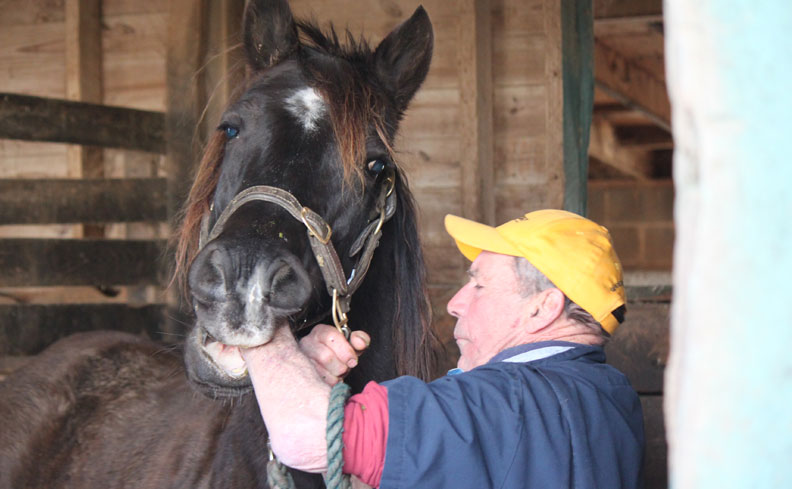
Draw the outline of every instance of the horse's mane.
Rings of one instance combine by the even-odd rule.
[[[394,351],[397,371],[401,375],[411,375],[426,381],[432,380],[436,374],[440,352],[442,348],[441,343],[431,327],[431,312],[426,283],[426,273],[418,233],[415,205],[404,175],[400,170],[397,177],[397,211],[391,222],[395,236],[392,241],[395,266],[393,280],[396,302],[392,328],[394,344],[399,346]]]
[[[345,183],[351,184],[364,178],[363,169],[369,127],[373,127],[391,157],[395,156],[391,143],[396,127],[389,127],[383,117],[388,101],[383,94],[376,93],[370,89],[374,74],[368,71],[373,62],[373,52],[366,40],[355,38],[349,30],[345,31],[346,42],[342,42],[331,24],[325,32],[313,21],[296,21],[301,44],[299,52],[302,69],[310,85],[322,94],[329,107],[329,112],[343,167]],[[396,188],[398,193],[397,211],[391,222],[399,244],[394,246],[395,272],[394,282],[397,287],[393,332],[396,349],[395,356],[398,372],[429,380],[434,373],[439,342],[430,327],[430,310],[425,284],[425,271],[418,236],[414,203],[403,174],[399,171]],[[226,138],[220,130],[211,136],[203,154],[190,193],[181,213],[181,224],[175,235],[176,263],[171,283],[177,282],[184,294],[188,295],[187,272],[197,252],[202,217],[208,212],[218,183]],[[328,64],[317,58],[316,54],[329,56],[351,65],[328,69]],[[403,114],[394,113],[397,119]]]

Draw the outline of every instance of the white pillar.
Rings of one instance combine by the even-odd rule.
[[[670,363],[666,375],[666,412],[671,488],[792,488],[792,121],[792,3],[788,0],[665,0],[666,59],[675,145],[674,165],[676,238]]]

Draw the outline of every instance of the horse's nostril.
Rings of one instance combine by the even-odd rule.
[[[309,298],[311,287],[310,281],[307,274],[299,263],[292,263],[293,260],[288,260],[281,258],[274,261],[271,265],[268,270],[270,272],[268,277],[269,287],[267,287],[270,306],[281,309],[292,310],[298,310],[302,308]]]
[[[227,282],[226,278],[230,265],[230,258],[226,250],[220,247],[207,247],[196,259],[191,266],[189,274],[189,283],[192,293],[198,301],[210,302],[223,300],[227,292]]]

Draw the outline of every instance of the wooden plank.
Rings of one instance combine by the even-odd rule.
[[[651,120],[665,130],[670,131],[670,119],[671,109],[665,83],[655,77],[647,70],[634,63],[618,52],[612,49],[600,40],[595,39],[594,48],[594,66],[595,82],[598,87],[627,106],[644,114]]]
[[[663,375],[669,352],[669,313],[670,305],[666,303],[630,303],[627,307],[625,322],[617,329],[606,348],[607,361],[626,374],[634,388],[641,394],[655,394],[663,392]]]
[[[102,80],[102,48],[100,0],[65,0],[65,20],[66,48],[65,58],[66,74],[66,99],[101,104],[103,99]],[[74,169],[74,176],[96,177],[101,175],[101,154],[98,161],[89,161],[85,152],[70,151],[70,163]],[[98,168],[85,168],[87,164]],[[83,150],[78,147],[74,150]]]
[[[114,286],[108,287],[84,286],[22,287],[6,287],[0,288],[0,304],[7,305],[58,304],[74,304],[125,303],[140,304],[156,302],[167,292],[163,287],[154,285],[141,287]],[[142,295],[139,289],[143,289]]]
[[[490,28],[490,0],[466,0],[459,3],[460,19],[458,25],[458,70],[460,81],[460,97],[459,132],[461,139],[459,154],[462,173],[463,216],[476,221],[495,225],[495,200],[493,192],[494,176],[492,159],[494,151],[493,126],[492,38]]]
[[[670,285],[642,285],[634,286],[626,285],[625,290],[628,302],[632,303],[647,302],[663,302],[667,303],[671,301],[673,293],[673,287]]]
[[[110,6],[104,1],[103,6],[103,56],[104,104],[131,107],[144,110],[165,111],[165,84],[166,72],[165,65],[166,39],[168,26],[167,3],[163,2],[161,7],[165,12],[142,13],[110,16],[107,11]]]
[[[665,421],[663,407],[663,396],[653,395],[642,395],[640,397],[644,418],[645,445],[644,472],[645,489],[668,489],[668,445],[666,439]]]
[[[116,285],[148,285],[161,283],[160,257],[164,246],[163,242],[151,241],[73,240],[10,239],[0,240],[0,287],[79,285],[111,286]]]
[[[667,131],[654,125],[638,125],[634,126],[614,126],[616,136],[622,146],[630,148],[638,148],[646,150],[673,149],[673,140],[671,134]]]
[[[161,178],[144,179],[24,180],[0,180],[0,225],[15,224],[86,223],[130,222],[145,221],[163,221],[167,219],[166,208],[166,180]]]
[[[605,118],[597,116],[593,118],[593,122],[591,125],[588,152],[590,156],[640,181],[645,181],[650,179],[653,173],[651,162],[651,155],[648,150],[632,147],[623,147],[618,139],[614,128]]]
[[[0,355],[35,355],[57,340],[73,333],[108,329],[146,335],[151,338],[173,343],[173,338],[165,337],[160,333],[164,307],[161,303],[137,307],[119,304],[80,304],[71,305],[0,306]]]
[[[209,22],[207,33],[207,60],[203,71],[204,75],[205,90],[208,95],[207,105],[202,121],[202,131],[208,138],[215,130],[226,107],[235,89],[241,86],[244,80],[245,72],[245,60],[241,42],[241,32],[242,18],[245,4],[245,0],[218,0],[207,3],[207,15]]]
[[[205,43],[207,36],[204,19],[206,8],[206,0],[172,0],[169,5],[169,25],[167,41],[166,70],[166,85],[167,107],[166,115],[167,151],[166,167],[168,178],[168,213],[173,225],[179,210],[187,197],[191,180],[191,170],[199,158],[195,139],[196,129],[205,98],[199,89],[202,85],[202,74],[198,72],[202,63]]]
[[[2,91],[61,98],[65,96],[63,59],[65,46],[64,23],[53,22],[30,25],[3,25],[0,29],[0,62],[2,66],[0,73],[0,86]],[[5,14],[8,9],[4,4],[2,17],[5,21]]]
[[[162,113],[87,103],[12,94],[0,93],[0,138],[80,144],[131,149],[153,152],[164,152],[164,117]]]
[[[102,79],[102,49],[101,0],[66,0],[65,9],[66,53],[65,57],[66,79],[66,99],[101,104],[103,100]],[[67,164],[70,177],[86,178],[96,178],[104,176],[103,153],[101,148],[90,146],[72,145],[67,148]],[[96,238],[104,237],[104,227],[88,224],[77,226],[76,233],[81,236]]]
[[[662,0],[594,0],[593,5],[594,17],[596,21],[601,22],[624,21],[658,21],[662,22]]]
[[[538,206],[525,207],[518,215],[508,207],[514,208],[506,199],[502,199],[506,207],[500,212],[502,216],[512,216],[507,219],[515,218],[532,209],[543,208],[562,208],[564,201],[565,184],[564,179],[564,98],[562,32],[562,0],[544,0],[543,15],[545,31],[547,37],[543,96],[540,112],[544,117],[543,131],[538,134],[526,129],[522,137],[542,134],[545,139],[546,147],[544,154],[546,158],[544,166],[549,177],[544,189],[544,196]],[[505,219],[498,219],[499,223]]]

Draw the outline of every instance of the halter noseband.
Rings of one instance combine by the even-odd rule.
[[[331,240],[332,228],[321,216],[309,208],[301,205],[297,198],[290,193],[280,188],[263,185],[249,187],[237,193],[209,230],[209,212],[202,217],[199,241],[199,251],[209,242],[219,236],[230,216],[244,204],[255,201],[262,201],[277,204],[288,212],[291,216],[305,225],[311,247],[324,279],[328,293],[332,298],[331,314],[336,327],[348,340],[350,333],[347,314],[350,309],[351,296],[359,287],[366,275],[375,250],[379,243],[382,225],[394,215],[396,208],[396,196],[394,192],[395,172],[389,168],[384,184],[376,202],[379,217],[367,224],[355,240],[349,252],[350,258],[360,253],[357,261],[348,278],[346,277],[338,255]]]

